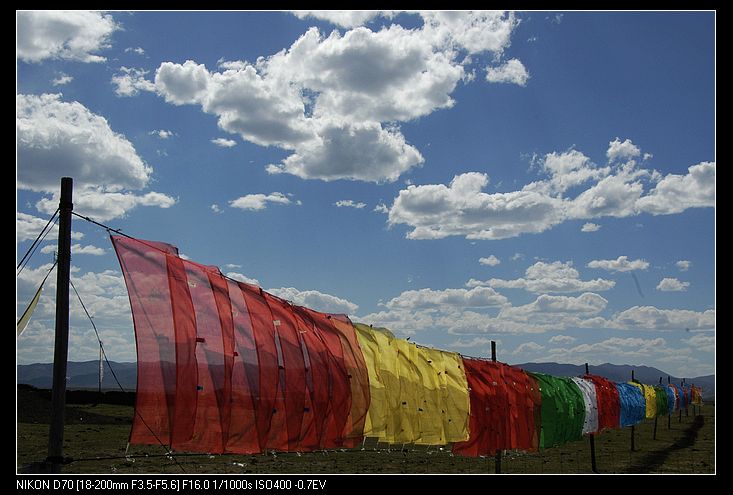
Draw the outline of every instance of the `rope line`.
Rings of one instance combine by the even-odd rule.
[[[48,227],[53,223],[54,225],[58,219],[57,215],[59,211],[58,207],[54,213],[43,228],[18,264],[15,270],[19,270],[16,276],[19,276],[34,254],[40,244],[52,229]]]
[[[105,361],[115,381],[122,392],[127,392],[119,380],[105,352],[98,330],[79,293],[70,278],[69,282],[93,328]],[[159,443],[161,447],[166,450],[166,456],[170,457],[176,464],[180,468],[182,472],[186,473],[185,470],[172,453],[147,423],[143,417],[135,407],[135,413],[140,419],[144,425]]]

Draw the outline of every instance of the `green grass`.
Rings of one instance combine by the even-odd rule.
[[[374,442],[367,441],[364,449],[306,453],[286,453],[254,455],[225,455],[177,454],[176,459],[187,473],[494,473],[494,458],[474,458],[454,456],[448,451],[434,447],[410,446],[375,449]],[[636,452],[629,451],[631,428],[606,432],[596,437],[597,470],[602,473],[714,473],[715,406],[706,403],[698,417],[683,415],[681,424],[675,414],[669,430],[666,417],[658,419],[657,440],[652,439],[654,421],[649,419],[635,428]],[[130,446],[127,459],[125,453],[133,410],[130,406],[101,404],[96,405],[73,405],[68,407],[64,446],[66,456],[75,460],[62,468],[65,473],[181,473],[181,468],[164,455],[166,450],[159,446]],[[502,471],[506,473],[591,473],[589,439],[573,443],[532,454],[506,452],[502,459]],[[48,402],[31,392],[18,395],[19,418],[17,433],[17,469],[36,461],[42,461],[46,455],[48,432]]]

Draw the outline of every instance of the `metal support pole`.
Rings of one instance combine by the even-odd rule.
[[[59,208],[59,229],[55,327],[55,338],[52,395],[52,404],[47,463],[57,466],[63,462],[63,446],[67,363],[69,331],[69,289],[71,250],[71,230],[73,203],[73,180],[69,177],[62,177],[61,182],[61,192]]]

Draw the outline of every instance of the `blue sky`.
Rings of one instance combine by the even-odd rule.
[[[511,363],[538,361],[646,364],[689,378],[715,371],[715,14],[710,12],[646,13],[420,13],[373,12],[223,13],[22,12],[17,15],[17,247],[22,256],[56,206],[59,176],[75,177],[75,210],[141,238],[170,242],[195,261],[215,265],[234,278],[256,280],[264,289],[316,309],[349,313],[354,320],[387,327],[418,342],[471,355],[488,355],[490,340],[499,340],[499,359]],[[135,360],[128,296],[106,232],[74,219],[73,279],[99,326],[111,360]],[[36,315],[17,343],[18,363],[52,361],[54,292],[47,287]],[[51,235],[17,282],[17,308],[21,313],[51,264],[54,246]],[[95,359],[94,333],[73,300],[70,359]]]

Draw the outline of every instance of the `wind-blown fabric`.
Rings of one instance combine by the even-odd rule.
[[[701,406],[703,404],[702,397],[702,389],[701,387],[697,387],[693,385],[691,388],[691,400],[693,405]]]
[[[674,388],[670,385],[664,387],[668,398],[668,403],[667,401],[668,408],[667,413],[670,414],[675,411],[677,399]]]
[[[593,382],[596,388],[596,392],[598,411],[598,423],[599,431],[607,429],[614,429],[620,427],[620,411],[619,392],[614,383],[602,377],[594,375],[585,375],[584,378]]]
[[[645,417],[646,407],[644,395],[641,388],[635,384],[625,383],[617,383],[616,386],[619,394],[620,404],[620,423],[622,427],[627,426],[632,426],[643,421]]]
[[[459,354],[426,347],[396,337],[387,329],[352,323],[346,315],[323,313],[293,304],[253,285],[226,278],[217,268],[182,259],[173,245],[112,235],[128,291],[135,330],[138,373],[136,409],[130,435],[130,444],[165,444],[178,451],[249,454],[267,451],[312,451],[317,449],[354,448],[366,437],[393,444],[452,445],[453,452],[460,455],[490,455],[502,450],[533,451],[581,439],[586,434],[633,424],[693,404],[701,404],[701,389],[681,386],[654,387],[636,383],[615,384],[601,377],[589,375],[582,378],[554,377],[487,360],[462,358]]]
[[[659,386],[653,386],[656,396],[656,417],[667,415],[668,413],[668,396],[666,391],[666,387]]]
[[[541,396],[538,384],[531,376],[521,370],[502,363],[483,360],[463,358],[463,363],[468,383],[470,398],[469,439],[464,442],[458,442],[453,445],[454,454],[474,456],[493,454],[500,450],[514,449],[528,451],[536,451],[539,443],[540,427],[539,416]]]
[[[592,381],[587,380],[583,378],[573,377],[571,378],[579,388],[583,397],[585,412],[582,434],[596,433],[599,429],[598,423],[598,404],[596,388]]]
[[[546,448],[581,439],[585,414],[585,405],[582,394],[578,386],[571,378],[563,377],[555,377],[541,373],[530,373],[539,383],[541,394],[541,414],[542,422],[540,442],[540,447]]]
[[[297,451],[319,448],[350,447],[361,441],[370,398],[368,372],[353,326],[345,315],[326,314],[293,305],[254,286],[225,278],[216,267],[205,266],[180,258],[176,248],[166,244],[114,236],[112,240],[122,268],[131,303],[138,356],[138,381],[135,417],[130,437],[130,443],[151,444],[163,441],[174,449],[216,453],[252,453],[266,450]]]

